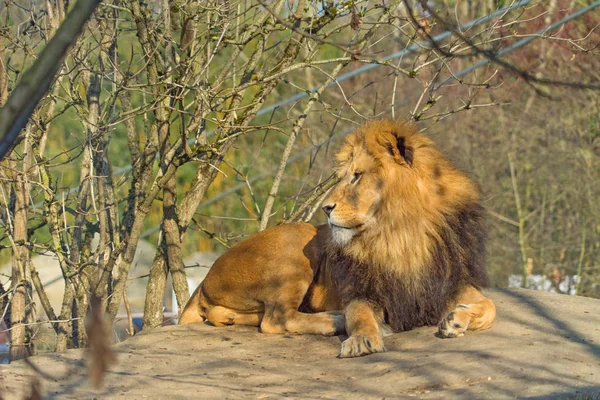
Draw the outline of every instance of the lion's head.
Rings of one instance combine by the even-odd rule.
[[[478,288],[486,284],[488,278],[484,268],[485,236],[484,212],[475,184],[444,157],[431,140],[416,131],[414,127],[399,122],[382,120],[369,122],[349,135],[337,155],[339,182],[322,206],[328,216],[331,235],[327,254],[343,305],[356,298],[366,299],[384,309],[386,322],[396,331],[410,329],[417,326],[437,324],[460,289],[468,285]]]
[[[340,181],[323,204],[323,209],[328,216],[333,243],[357,259],[388,265],[392,263],[403,269],[420,268],[431,255],[431,240],[436,240],[441,225],[445,223],[444,217],[466,204],[477,203],[479,199],[476,187],[463,173],[454,168],[438,150],[430,139],[416,131],[415,127],[396,121],[381,120],[368,122],[349,135],[336,156],[338,164],[337,174]]]

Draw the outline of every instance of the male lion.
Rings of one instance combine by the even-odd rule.
[[[476,186],[438,151],[431,140],[416,132],[413,127],[394,121],[381,120],[367,123],[349,135],[337,155],[339,182],[323,205],[330,224],[316,227],[302,222],[277,226],[254,235],[236,245],[218,259],[183,310],[179,323],[184,324],[207,320],[216,326],[235,324],[257,326],[265,333],[304,333],[332,335],[346,331],[349,337],[342,344],[340,357],[352,357],[384,351],[383,335],[390,330],[399,332],[426,325],[439,325],[438,335],[446,338],[462,336],[466,330],[482,330],[490,327],[496,315],[494,304],[478,291],[488,283],[484,267],[485,241],[484,213]]]

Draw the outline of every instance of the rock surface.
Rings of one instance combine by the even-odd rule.
[[[118,362],[106,375],[104,388],[95,391],[87,382],[84,354],[81,350],[72,350],[62,354],[45,354],[28,359],[40,372],[36,372],[23,360],[0,368],[0,397],[21,399],[31,391],[32,377],[40,374],[41,391],[45,398],[76,399],[91,398],[164,399],[231,399],[306,398],[310,399],[367,398],[552,398],[595,399],[600,396],[600,300],[515,289],[491,291],[487,294],[497,303],[498,319],[491,331],[471,333],[462,338],[442,340],[435,337],[436,328],[422,328],[385,338],[388,352],[355,359],[336,359],[342,337],[267,335],[258,333],[256,328],[237,327],[217,328],[202,324],[191,326],[171,326],[140,334],[116,346]]]

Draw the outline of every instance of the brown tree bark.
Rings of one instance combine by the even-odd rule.
[[[12,225],[13,235],[12,276],[11,280],[13,295],[11,302],[10,335],[10,360],[22,359],[32,354],[33,350],[31,339],[31,327],[30,323],[34,321],[34,306],[32,302],[31,277],[29,266],[29,255],[27,226],[28,200],[29,187],[27,173],[29,169],[31,156],[31,150],[26,142],[26,152],[21,171],[19,171],[15,161],[11,161],[14,173],[14,179],[12,196]]]

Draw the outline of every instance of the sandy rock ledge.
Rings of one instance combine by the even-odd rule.
[[[171,326],[140,334],[116,346],[118,364],[107,373],[104,388],[95,391],[87,382],[82,350],[72,350],[62,354],[49,354],[33,357],[29,360],[42,371],[41,390],[45,398],[76,399],[90,398],[169,399],[305,398],[309,399],[368,398],[567,398],[600,398],[600,300],[516,289],[488,291],[498,308],[498,320],[491,331],[469,334],[463,338],[442,340],[435,337],[436,328],[422,328],[386,338],[388,352],[355,359],[336,359],[342,337],[264,335],[251,328],[238,327],[218,328],[202,324],[194,326]],[[0,366],[0,397],[20,399],[29,393],[31,379],[37,374],[22,360],[9,365]]]

